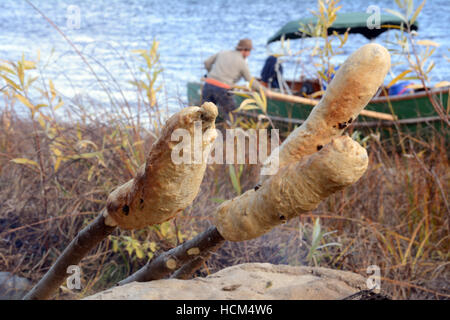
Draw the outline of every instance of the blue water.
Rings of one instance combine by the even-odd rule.
[[[138,61],[130,59],[132,49],[148,48],[153,38],[160,42],[161,65],[164,69],[163,80],[166,89],[161,102],[173,107],[186,103],[186,82],[200,79],[204,73],[202,61],[219,50],[234,48],[238,39],[248,37],[253,40],[255,48],[248,61],[252,73],[258,76],[269,50],[278,51],[279,43],[266,47],[266,40],[285,23],[293,19],[310,16],[309,9],[316,9],[316,0],[247,1],[237,0],[220,1],[192,0],[188,1],[122,0],[71,0],[33,0],[34,4],[41,10],[67,35],[86,56],[100,78],[106,82],[112,91],[117,91],[115,80],[127,99],[133,101],[135,96],[127,81],[132,79],[128,66],[122,57],[132,64]],[[24,0],[0,0],[0,59],[19,60],[23,52],[30,59],[35,58],[39,48],[42,60],[48,59],[53,49],[49,66],[45,70],[45,76],[52,78],[57,88],[64,96],[71,97],[77,94],[86,94],[100,101],[107,101],[104,91],[84,63],[63,38],[35,11]],[[436,66],[430,75],[433,83],[445,80],[450,81],[449,46],[450,37],[447,23],[450,19],[449,0],[433,0],[427,2],[419,18],[420,28],[418,38],[432,40],[440,44],[433,56]],[[394,1],[344,1],[342,12],[363,11],[372,3],[383,8],[396,8]],[[302,56],[298,69],[294,68],[292,62],[285,67],[287,78],[298,77],[302,72],[306,75],[311,74],[310,61]],[[342,55],[335,59],[338,64],[345,56],[368,41],[361,35],[351,35]],[[77,5],[80,10],[80,29],[71,29],[67,26],[69,5]],[[382,44],[388,39],[394,41],[397,31],[389,31],[375,41]],[[305,47],[308,42],[292,41],[291,48],[293,52]],[[401,72],[402,66],[396,66],[395,72]],[[394,64],[399,61],[399,57],[393,57]]]

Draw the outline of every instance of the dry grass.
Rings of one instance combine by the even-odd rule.
[[[277,228],[261,238],[241,243],[228,243],[215,254],[197,274],[204,275],[238,263],[251,262],[266,262],[296,265],[311,264],[352,271],[365,275],[368,265],[377,265],[381,268],[382,288],[397,299],[420,298],[449,298],[449,210],[448,205],[449,171],[446,141],[442,139],[426,146],[411,143],[407,154],[392,150],[374,141],[369,144],[370,164],[368,171],[358,183],[324,202],[317,210]],[[28,278],[35,282],[42,276],[77,232],[103,207],[107,195],[114,186],[125,181],[130,175],[120,156],[113,153],[104,156],[106,166],[96,167],[96,177],[88,180],[89,171],[97,160],[82,159],[65,162],[55,175],[50,173],[52,169],[46,138],[41,141],[48,176],[46,182],[47,213],[44,209],[39,174],[30,168],[10,162],[10,158],[31,155],[33,137],[28,121],[13,119],[14,134],[8,137],[9,151],[2,154],[0,184],[1,222],[0,268]],[[148,253],[169,249],[206,228],[211,222],[211,216],[218,199],[229,199],[236,195],[226,166],[217,165],[209,167],[199,195],[191,207],[173,221],[163,227],[157,226],[134,232],[116,231],[114,235],[119,247],[113,251],[111,239],[105,241],[82,262],[84,295],[106,288],[138,269],[146,262]],[[322,239],[322,244],[334,241],[342,245],[317,250],[315,262],[307,257],[311,240],[308,234],[317,216],[321,219],[322,228],[328,231],[333,230],[338,232]],[[97,144],[113,130],[98,124],[83,129],[84,135]],[[242,190],[252,188],[256,183],[258,167],[245,165],[241,180]],[[146,254],[138,259],[135,250],[126,250],[128,236],[136,240]],[[74,134],[75,129],[67,126],[64,135]],[[155,243],[155,248],[144,247],[145,243]]]

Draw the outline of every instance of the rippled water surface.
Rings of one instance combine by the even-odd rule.
[[[202,62],[210,55],[220,50],[234,47],[238,39],[248,37],[253,40],[255,49],[249,59],[249,66],[253,75],[259,75],[267,53],[266,40],[288,21],[311,15],[308,10],[316,8],[316,0],[246,1],[239,0],[217,1],[196,0],[185,1],[125,0],[67,1],[33,0],[34,4],[52,20],[76,45],[87,57],[101,79],[105,79],[114,92],[120,86],[125,96],[132,101],[133,97],[127,81],[132,78],[123,57],[131,64],[135,61],[130,59],[130,50],[148,48],[153,38],[160,41],[161,62],[164,69],[164,81],[167,93],[166,98],[170,106],[177,106],[186,100],[186,82],[200,79],[204,73]],[[0,5],[0,59],[17,60],[23,54],[32,59],[40,48],[42,58],[48,58],[53,49],[52,62],[45,74],[52,78],[60,92],[69,97],[79,93],[87,93],[99,100],[104,100],[105,96],[93,75],[58,32],[23,0],[1,0]],[[449,30],[447,24],[450,17],[450,0],[433,0],[427,1],[419,20],[420,25],[419,38],[434,40],[441,44],[434,56],[436,66],[432,72],[432,82],[450,80],[449,53]],[[363,11],[372,3],[384,8],[396,8],[394,1],[344,1],[342,12]],[[69,5],[77,5],[80,10],[80,28],[74,30],[67,27],[68,9]],[[360,35],[352,35],[345,47],[344,56],[368,41]],[[388,39],[394,40],[396,30],[382,34],[375,42],[382,43]],[[291,46],[294,51],[305,45],[298,41],[292,41]],[[294,68],[287,67],[285,72],[288,78],[294,76]],[[269,48],[276,51],[278,43]],[[303,65],[308,65],[306,60]]]

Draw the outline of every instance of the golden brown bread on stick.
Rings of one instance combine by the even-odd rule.
[[[167,122],[158,140],[153,144],[145,164],[139,168],[136,177],[114,190],[107,199],[107,213],[106,222],[111,225],[117,225],[123,229],[138,229],[150,225],[161,223],[171,218],[179,212],[183,210],[193,201],[197,194],[206,168],[206,158],[217,134],[215,128],[215,121],[217,114],[217,108],[212,102],[206,102],[200,107],[191,107],[185,108],[171,117]],[[187,156],[193,161],[190,163],[178,163],[173,159],[172,150],[181,142],[173,141],[172,135],[178,128],[189,134],[191,152]],[[201,133],[204,139],[200,140],[202,151],[201,161],[194,163],[194,137],[195,123],[201,124]]]
[[[279,148],[279,167],[297,161],[305,156],[315,153],[334,138],[341,136],[346,127],[353,122],[375,94],[382,83],[390,67],[390,54],[384,47],[378,44],[372,43],[363,46],[350,55],[337,72],[319,103],[315,107],[305,122],[291,133]]]
[[[275,226],[303,213],[313,210],[319,203],[330,195],[357,181],[367,169],[368,161],[366,150],[350,138],[342,135],[343,131],[358,115],[374,95],[382,83],[390,66],[390,55],[385,48],[377,44],[368,44],[355,51],[341,66],[318,105],[313,110],[306,121],[300,127],[293,131],[283,143],[267,160],[263,169],[271,168],[274,163],[278,163],[278,173],[261,177],[262,186],[255,190],[250,190],[239,197],[225,202],[215,211],[215,224],[221,235],[227,240],[242,241],[259,237]],[[268,171],[274,173],[273,169]]]
[[[256,190],[252,189],[240,196],[225,202],[217,209],[215,217],[215,225],[220,233],[225,239],[233,241],[242,241],[252,239],[261,236],[272,228],[298,215],[315,209],[319,203],[330,195],[356,182],[364,173],[368,164],[368,158],[366,150],[346,135],[335,139],[318,152],[302,161],[289,164],[279,170],[277,174],[265,181],[260,188]]]

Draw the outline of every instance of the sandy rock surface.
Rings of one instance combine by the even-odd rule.
[[[167,279],[143,283],[134,282],[120,287],[109,289],[86,298],[90,300],[118,299],[122,300],[127,299],[150,300],[158,299],[203,300],[226,299],[274,299],[293,300],[316,299],[341,299],[357,292],[362,289],[366,289],[366,279],[355,273],[324,268],[303,267],[282,265],[274,265],[267,263],[249,263],[230,267],[222,270],[205,278],[197,278],[190,280]]]
[[[14,275],[9,272],[0,272],[0,300],[18,300],[22,298],[31,287],[31,282],[27,279]]]

